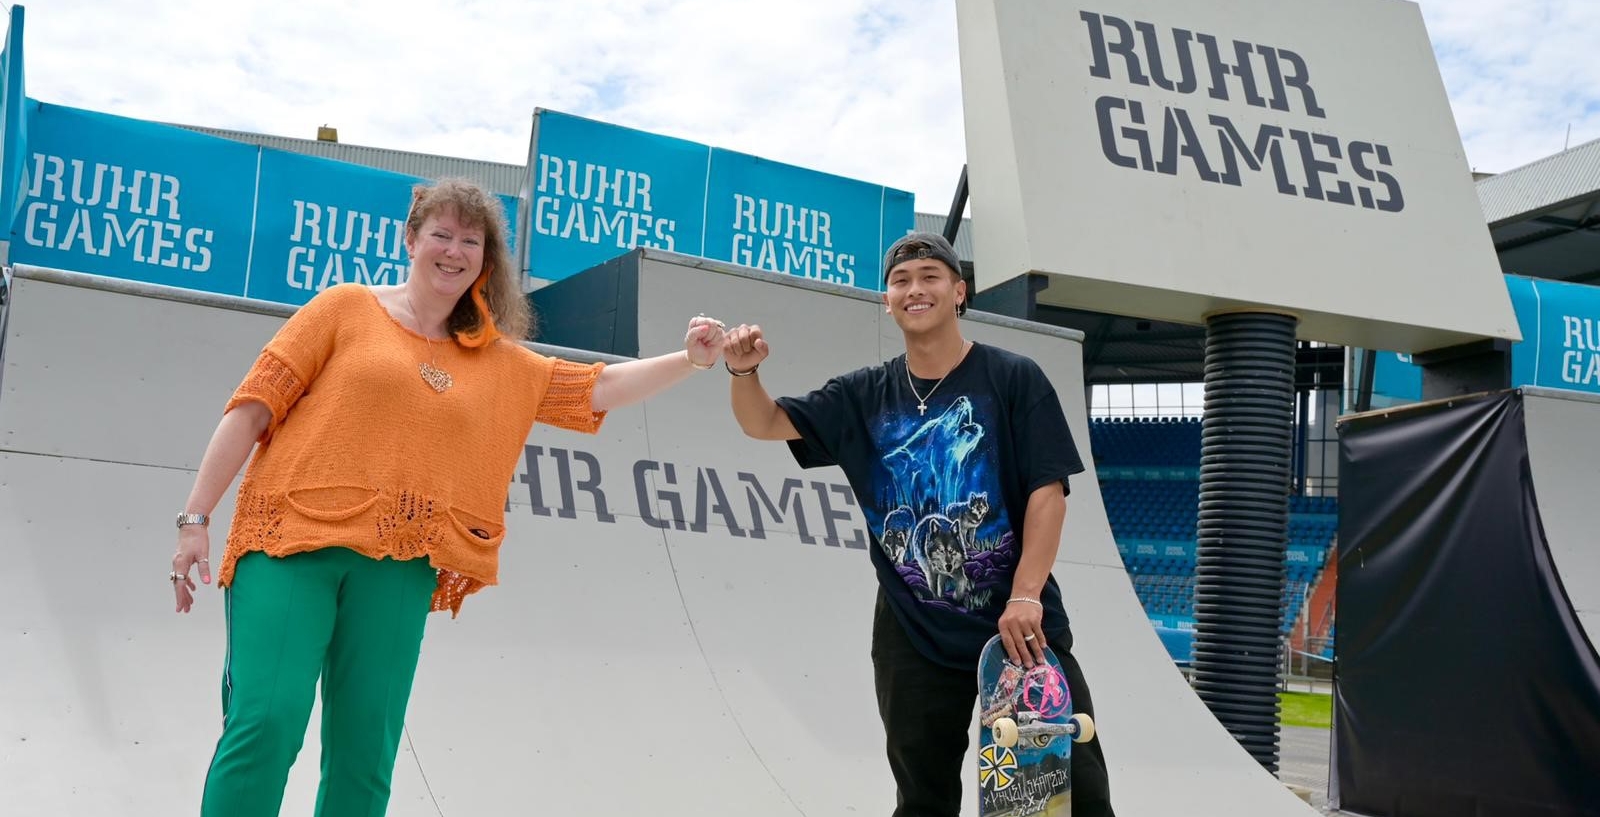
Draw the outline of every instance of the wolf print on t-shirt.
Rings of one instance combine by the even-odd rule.
[[[925,417],[915,413],[885,414],[874,432],[876,447],[882,454],[873,506],[864,509],[878,532],[882,551],[917,598],[923,602],[964,611],[988,607],[1016,563],[1017,549],[1003,505],[998,500],[996,436],[985,431],[993,421],[990,404],[976,405],[971,397],[957,396],[936,415]]]

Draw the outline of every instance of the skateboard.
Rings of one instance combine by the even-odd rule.
[[[998,634],[985,645],[978,662],[980,725],[978,751],[979,817],[1071,817],[1071,744],[1090,741],[1095,733],[1092,719],[1085,713],[1073,713],[1071,693],[1057,655],[1045,645],[1045,662],[1029,669],[1010,661]]]

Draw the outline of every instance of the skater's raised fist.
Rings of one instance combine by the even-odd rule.
[[[726,333],[723,346],[723,356],[729,368],[738,373],[753,371],[768,355],[770,351],[759,325],[741,324]]]

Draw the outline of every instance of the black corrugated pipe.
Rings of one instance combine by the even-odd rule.
[[[1293,446],[1295,341],[1297,318],[1260,312],[1213,315],[1207,322],[1198,525],[1198,556],[1195,586],[1194,688],[1216,717],[1256,760],[1275,775],[1278,770],[1279,744],[1277,689],[1288,520],[1288,497]]]

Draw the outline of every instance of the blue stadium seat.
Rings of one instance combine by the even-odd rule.
[[[1101,480],[1104,501],[1114,537],[1124,545],[1153,541],[1195,543],[1197,535],[1198,481],[1192,478],[1164,479],[1126,479],[1126,472]],[[1195,469],[1199,463],[1201,423],[1198,418],[1116,418],[1091,420],[1090,442],[1095,462],[1101,467]],[[1295,496],[1288,498],[1292,516],[1288,544],[1309,549],[1310,563],[1287,562],[1282,610],[1286,628],[1294,620],[1306,588],[1318,579],[1330,545],[1337,534],[1337,499],[1331,496]],[[1152,615],[1193,616],[1193,558],[1138,554],[1130,548],[1123,560],[1142,606]],[[1184,473],[1168,471],[1157,476],[1181,477]]]

